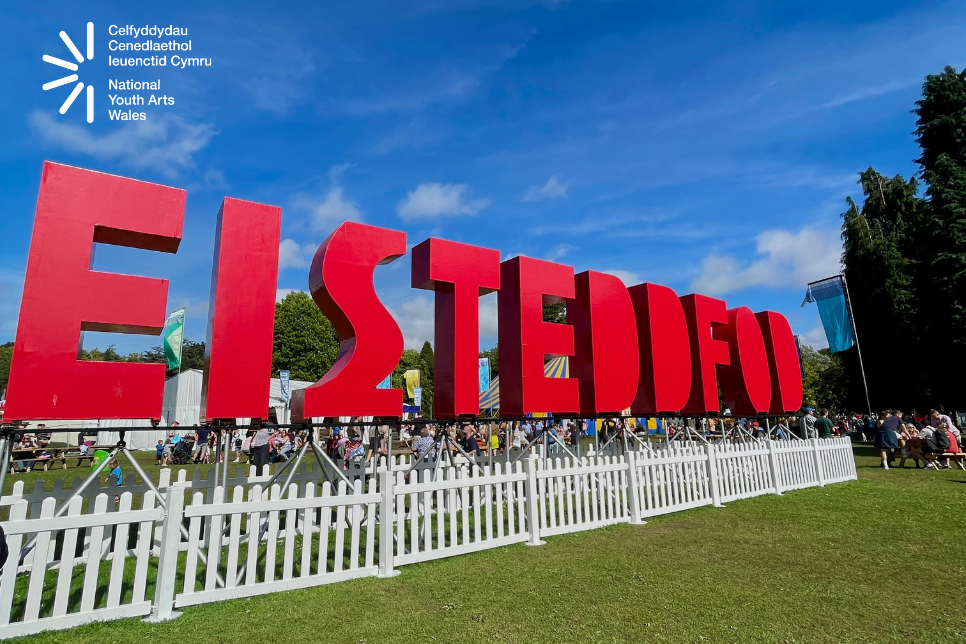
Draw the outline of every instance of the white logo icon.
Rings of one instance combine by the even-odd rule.
[[[83,82],[78,82],[59,110],[60,114],[65,114],[85,86]],[[88,22],[87,27],[86,59],[91,60],[94,56],[94,23]],[[64,30],[59,35],[79,64],[83,63],[85,59]],[[47,83],[42,86],[45,91],[79,80],[77,74],[72,74]],[[44,61],[75,72],[78,70],[78,65],[52,56],[43,55]],[[94,86],[87,85],[87,122],[92,123],[94,119]]]

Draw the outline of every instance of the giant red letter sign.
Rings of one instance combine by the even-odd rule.
[[[784,316],[771,310],[755,314],[764,338],[771,379],[771,403],[768,411],[773,414],[779,414],[796,411],[801,407],[803,396],[801,369],[797,346],[790,325]]]
[[[682,412],[686,414],[703,414],[719,411],[719,405],[716,374],[716,364],[729,364],[729,348],[727,343],[714,339],[711,327],[727,323],[728,319],[725,301],[697,294],[692,294],[680,298],[684,309],[690,335],[692,375],[691,392],[687,403]]]
[[[412,287],[435,291],[434,417],[450,418],[462,415],[477,415],[479,411],[478,367],[479,345],[479,296],[498,290],[500,285],[500,251],[460,243],[431,238],[414,247],[412,251]]]
[[[727,311],[729,324],[713,328],[713,338],[729,343],[730,363],[718,368],[718,372],[722,396],[734,415],[751,415],[768,411],[771,395],[771,385],[765,343],[757,320],[749,307],[738,307]]]
[[[512,417],[531,412],[553,411],[559,413],[575,413],[578,409],[578,393],[577,380],[570,378],[547,378],[544,374],[545,356],[571,356],[574,352],[573,328],[569,325],[543,322],[542,306],[544,302],[551,303],[574,297],[574,275],[572,267],[525,257],[517,257],[501,263],[501,289],[498,295],[499,314],[500,390],[501,416]]]
[[[637,395],[630,408],[634,414],[652,414],[666,412],[679,412],[687,403],[691,386],[691,353],[687,323],[681,301],[672,289],[657,284],[645,283],[628,288],[634,308],[638,332],[640,374]]]
[[[177,251],[181,238],[185,199],[185,191],[45,161],[36,213],[8,387],[5,415],[7,419],[161,418],[165,365],[78,361],[78,346],[83,330],[160,335],[164,323],[168,281],[164,280],[92,271],[93,242],[172,253]]]
[[[281,218],[281,208],[226,197],[218,214],[208,313],[208,328],[200,413],[206,421],[222,418],[246,417],[267,418],[271,371]]]
[[[377,265],[390,263],[406,252],[406,235],[402,232],[345,221],[323,243],[315,254],[310,270],[309,285],[314,300],[333,325],[340,340],[340,353],[333,367],[316,383],[305,389],[293,392],[292,417],[296,421],[315,416],[402,416],[402,389],[375,389],[377,385],[396,367],[403,350],[403,337],[398,325],[375,293],[373,274]]]
[[[580,413],[587,416],[603,413],[619,414],[631,404],[637,390],[638,365],[637,336],[634,320],[634,309],[627,289],[618,277],[594,271],[585,271],[575,276],[575,298],[567,300],[567,321],[574,327],[575,353],[570,365],[571,377],[578,379]]]

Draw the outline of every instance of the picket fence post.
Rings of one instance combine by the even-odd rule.
[[[544,545],[546,542],[540,539],[540,528],[538,507],[538,503],[544,502],[539,496],[539,491],[537,483],[537,468],[538,456],[532,455],[525,460],[525,467],[527,476],[525,492],[526,492],[527,520],[529,535],[527,545],[534,546]]]
[[[173,610],[176,580],[179,561],[179,550],[184,509],[184,497],[185,487],[179,482],[168,488],[165,504],[165,516],[163,524],[160,556],[158,565],[154,604],[151,616],[145,621],[154,622],[166,621],[178,617],[181,613]]]
[[[402,573],[394,568],[394,555],[393,540],[395,519],[394,514],[394,494],[393,490],[394,478],[392,472],[388,468],[379,472],[379,489],[381,493],[379,531],[379,567],[377,577],[384,578],[397,576]]]
[[[634,525],[643,525],[647,523],[641,519],[641,509],[639,485],[639,474],[636,461],[636,451],[630,450],[625,453],[625,457],[628,467],[628,474],[627,478],[629,489],[630,523]]]
[[[720,492],[718,483],[717,462],[717,457],[714,445],[708,442],[705,446],[708,458],[708,469],[709,485],[711,489],[712,503],[714,507],[726,507],[721,503]]]
[[[775,445],[775,441],[768,439],[769,459],[769,466],[773,484],[774,491],[773,493],[777,495],[782,495],[777,454],[777,450]]]
[[[819,449],[819,438],[812,438],[813,451],[817,481],[819,486],[824,487],[825,485],[825,479],[821,456]]]

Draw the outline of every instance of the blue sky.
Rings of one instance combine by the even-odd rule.
[[[915,173],[914,107],[924,75],[966,65],[966,4],[941,2],[669,3],[666,7],[634,2],[538,2],[442,0],[436,2],[262,3],[199,1],[178,9],[171,3],[52,2],[6,3],[1,24],[4,99],[0,102],[0,342],[13,340],[42,162],[50,160],[188,189],[184,240],[177,256],[106,247],[97,249],[96,269],[170,278],[169,310],[187,306],[187,337],[204,340],[215,215],[225,195],[283,207],[280,289],[305,289],[310,256],[331,229],[345,218],[405,231],[411,246],[431,235],[497,248],[505,257],[522,254],[615,273],[630,284],[648,281],[722,297],[732,304],[781,311],[811,344],[825,345],[815,307],[799,308],[806,282],[838,272],[840,217],[846,195],[857,196],[856,174],[871,165],[884,174]],[[195,55],[213,58],[211,69],[111,71],[106,64],[109,24],[169,25],[188,28]],[[71,88],[40,89],[56,72],[41,55],[69,58],[60,30],[81,41],[87,21],[96,23],[96,55],[82,69],[98,91],[97,118],[87,125],[81,101],[63,116],[56,112]],[[409,257],[377,270],[376,289],[400,322],[408,347],[432,338],[432,293],[409,289]],[[149,120],[125,125],[107,120],[107,82],[110,77],[160,80],[176,106],[144,109]],[[158,343],[157,337],[87,335],[86,347],[114,343],[123,351],[141,350]],[[496,341],[495,294],[481,300],[483,347]]]

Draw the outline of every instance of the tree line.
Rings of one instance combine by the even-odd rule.
[[[889,408],[954,410],[966,408],[966,242],[966,72],[947,67],[939,74],[927,76],[913,112],[917,116],[915,136],[920,151],[917,177],[886,176],[870,167],[858,175],[863,197],[861,205],[847,197],[847,210],[842,215],[843,267],[847,282],[873,410]],[[822,385],[824,393],[815,399],[820,405],[867,411],[856,349],[830,357],[842,367],[827,372],[842,388],[835,406],[828,382]]]

